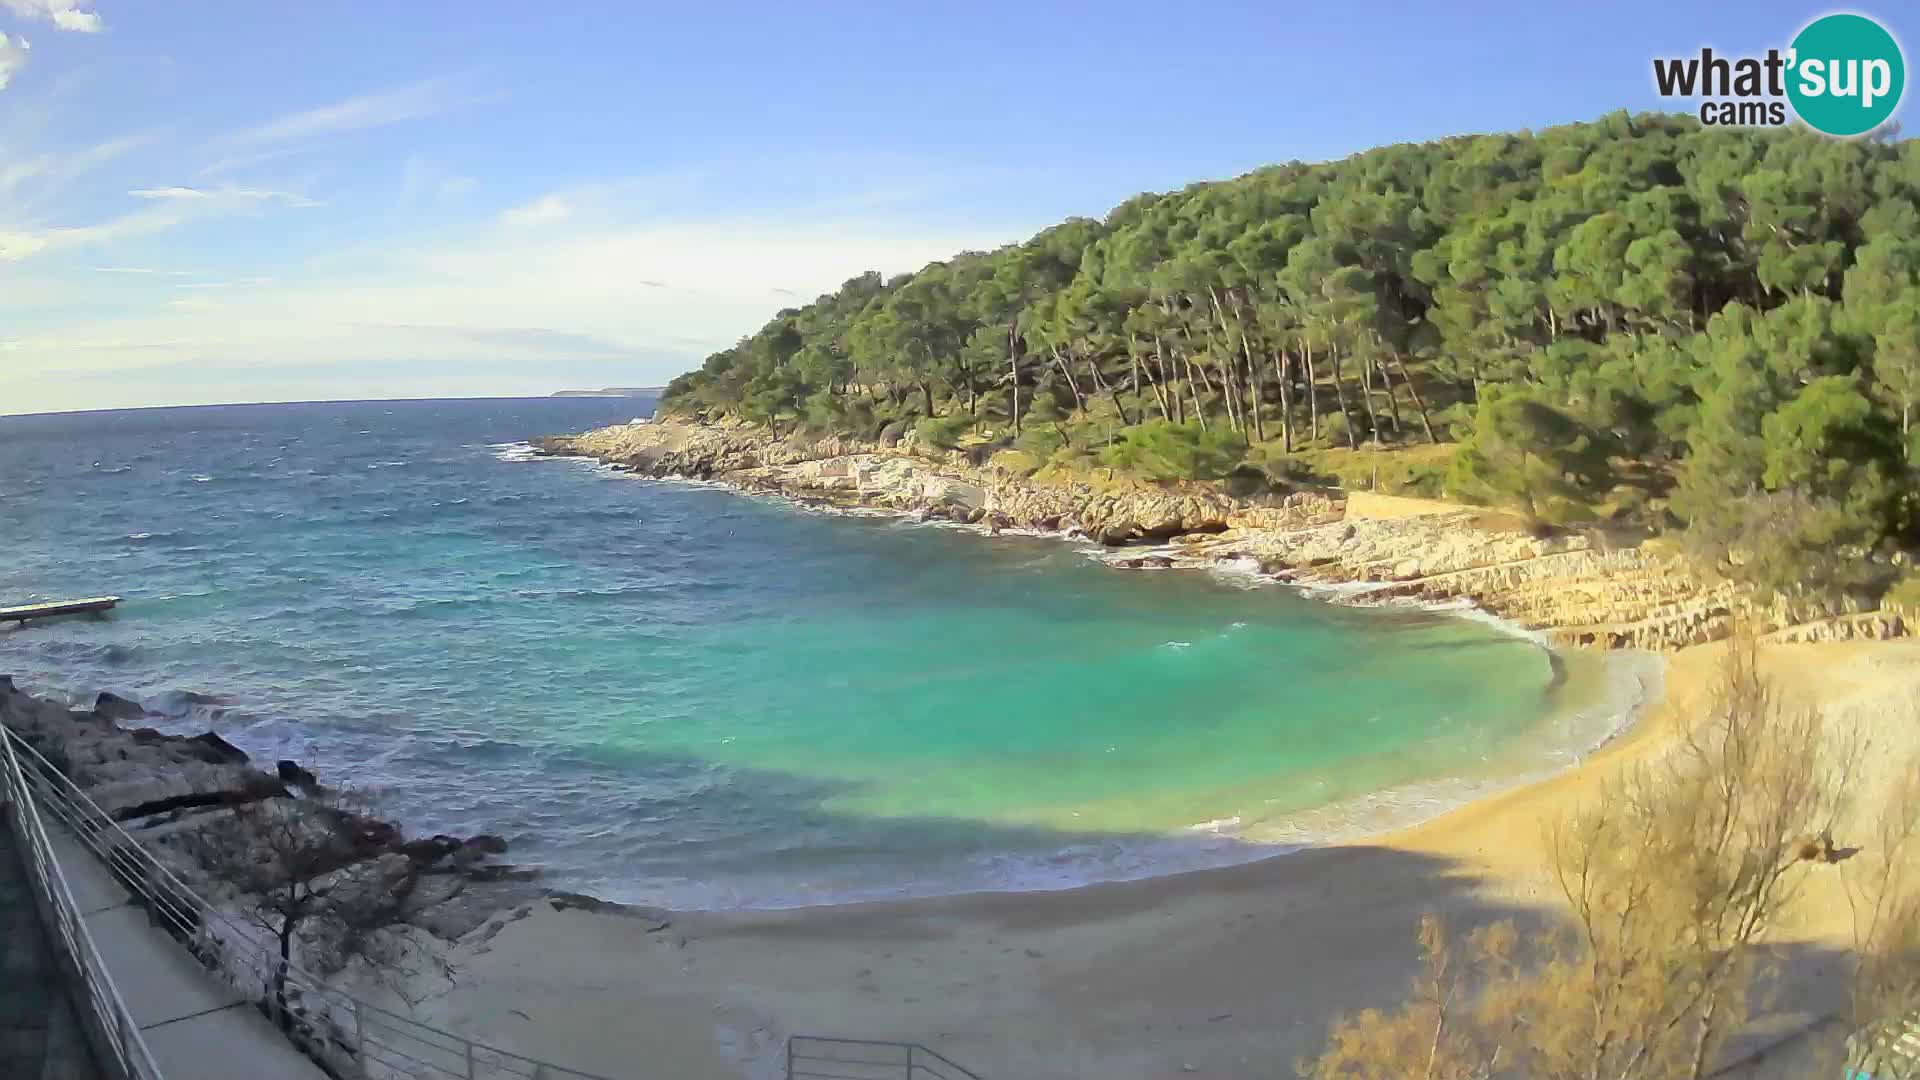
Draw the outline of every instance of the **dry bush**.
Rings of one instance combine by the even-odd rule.
[[[1770,982],[1770,945],[1814,865],[1834,859],[1833,829],[1842,817],[1860,752],[1854,739],[1828,736],[1817,712],[1781,703],[1757,667],[1758,647],[1750,633],[1740,633],[1728,646],[1710,714],[1670,754],[1616,777],[1598,800],[1552,833],[1552,873],[1568,905],[1565,920],[1524,938],[1509,921],[1470,934],[1465,961],[1455,957],[1436,921],[1424,920],[1419,934],[1426,964],[1409,1001],[1393,1012],[1370,1011],[1335,1022],[1323,1056],[1300,1069],[1310,1080],[1477,1080],[1508,1076],[1548,1080],[1701,1077],[1718,1061],[1728,1037],[1739,1032]],[[1862,884],[1862,908],[1884,961],[1862,962],[1862,1008],[1875,1017],[1920,989],[1913,958],[1920,943],[1920,910],[1902,878],[1904,845],[1881,849],[1886,873]],[[1910,815],[1898,829],[1901,841],[1912,832]],[[1920,808],[1920,779],[1914,780],[1914,808]]]
[[[1903,1019],[1920,1015],[1920,883],[1913,860],[1920,855],[1920,762],[1908,762],[1878,814],[1877,827],[1858,853],[1841,865],[1842,880],[1852,919],[1855,965],[1847,1031],[1855,1033],[1841,1050],[1849,1068],[1878,1077],[1920,1076],[1920,1063],[1890,1053]]]
[[[290,968],[303,967],[331,977],[352,965],[401,994],[418,968],[442,963],[415,948],[407,919],[427,903],[447,899],[449,885],[427,890],[419,865],[390,849],[397,832],[368,813],[367,800],[351,792],[332,791],[315,797],[264,799],[232,808],[225,817],[190,836],[190,849],[209,878],[231,896],[240,914],[268,934],[275,954],[267,973],[269,1004],[282,1023],[288,1023]]]

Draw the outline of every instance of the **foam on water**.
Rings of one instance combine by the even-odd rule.
[[[1193,574],[1116,574],[1097,560],[1158,553],[1182,568],[1205,566],[1174,545],[1112,552],[1082,537],[905,520],[758,495],[738,498],[705,481],[650,482],[585,461],[539,461],[526,437],[626,420],[631,401],[577,400],[259,407],[0,419],[0,463],[12,528],[0,594],[21,601],[110,590],[128,597],[112,620],[51,623],[0,635],[0,666],[30,688],[85,699],[104,688],[148,701],[167,730],[215,730],[266,762],[286,756],[378,791],[387,810],[417,830],[499,833],[557,884],[624,900],[687,907],[775,906],[979,890],[1055,888],[1249,861],[1304,844],[1393,826],[1576,759],[1613,733],[1638,697],[1657,692],[1657,669],[1628,675],[1574,655],[1557,676],[1540,646],[1469,612],[1329,605],[1275,584],[1250,561]]]

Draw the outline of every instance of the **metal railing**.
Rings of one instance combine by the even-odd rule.
[[[27,789],[145,905],[152,919],[180,941],[202,964],[254,999],[297,1047],[335,1074],[377,1080],[603,1080],[607,1078],[499,1049],[413,1019],[334,988],[296,965],[282,965],[275,947],[198,895],[46,758],[2,726],[0,742],[6,744]]]
[[[165,1080],[94,943],[54,853],[32,789],[9,734],[0,738],[0,795],[16,833],[23,839],[22,856],[48,928],[58,939],[51,944],[63,953],[77,977],[80,1001],[95,1054],[112,1075],[133,1080]]]
[[[788,1038],[786,1046],[786,1080],[981,1080],[977,1075],[934,1051],[918,1044],[858,1039],[795,1035]]]

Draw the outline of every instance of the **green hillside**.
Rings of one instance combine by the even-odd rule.
[[[1619,115],[1555,129],[1382,147],[1331,164],[1278,164],[1235,179],[1131,198],[1100,220],[1072,219],[995,252],[966,252],[886,281],[870,272],[803,307],[779,312],[760,330],[667,387],[666,410],[741,416],[787,430],[901,433],[983,454],[1013,446],[1034,466],[1106,466],[1154,479],[1226,480],[1243,490],[1328,480],[1321,464],[1345,451],[1377,452],[1404,488],[1510,506],[1547,528],[1591,521],[1680,533],[1703,562],[1781,592],[1846,590],[1876,597],[1900,578],[1898,551],[1916,541],[1915,403],[1920,396],[1920,153],[1911,142],[1830,139],[1801,130],[1711,128],[1684,117]],[[1455,452],[1395,450],[1447,443]]]

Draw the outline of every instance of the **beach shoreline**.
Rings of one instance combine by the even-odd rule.
[[[1659,654],[1636,648],[1599,649],[1556,641],[1553,636],[1477,605],[1471,597],[1434,598],[1391,589],[1386,583],[1331,579],[1278,569],[1232,551],[1193,551],[1192,535],[1145,543],[1101,544],[1072,523],[1043,528],[1002,525],[980,517],[958,520],[935,505],[896,505],[836,488],[821,492],[801,484],[653,473],[598,456],[558,452],[566,446],[544,440],[493,447],[502,461],[570,460],[632,475],[641,480],[715,488],[742,497],[768,499],[801,512],[906,520],[963,531],[987,539],[1016,535],[1081,546],[1097,561],[1117,569],[1196,571],[1239,580],[1249,587],[1281,586],[1313,601],[1357,607],[1398,607],[1477,622],[1538,646],[1551,668],[1554,688],[1564,683],[1569,651],[1608,665],[1604,699],[1562,704],[1557,719],[1565,722],[1567,710],[1599,709],[1599,723],[1583,727],[1573,744],[1554,748],[1572,761],[1521,767],[1513,760],[1470,776],[1438,776],[1374,791],[1267,820],[1198,823],[1189,827],[1272,849],[1209,866],[1150,869],[1123,877],[1044,884],[1031,881],[946,895],[1052,892],[1204,872],[1290,855],[1316,846],[1361,843],[1410,830],[1480,801],[1558,775],[1627,733],[1647,711],[1658,706],[1665,667]],[[1456,515],[1465,508],[1430,500],[1375,495],[1361,511],[1374,521]],[[793,910],[939,898],[941,894],[681,910],[694,911]],[[662,431],[657,422],[624,426]],[[1628,681],[1634,686],[1623,698],[1613,696]]]
[[[786,1037],[802,1033],[923,1042],[986,1076],[1290,1075],[1293,1061],[1318,1049],[1334,1016],[1399,1001],[1417,958],[1412,931],[1422,914],[1437,913],[1459,930],[1503,917],[1531,923],[1550,917],[1559,903],[1549,871],[1550,828],[1599,794],[1621,770],[1656,759],[1701,713],[1717,678],[1720,646],[1708,644],[1667,657],[1665,693],[1629,728],[1569,769],[1365,840],[1313,846],[1236,865],[1058,890],[980,893],[784,909],[695,912],[626,907],[553,892],[497,909],[443,950],[454,977],[385,1003],[427,1021],[538,1057],[611,1076],[629,1075],[639,1060],[686,1078],[778,1077]],[[1815,702],[1839,722],[1871,720],[1888,733],[1881,750],[1920,747],[1920,641],[1768,645],[1762,667],[1789,697]],[[1832,950],[1846,938],[1833,883],[1817,878],[1795,934]],[[1770,1021],[1791,1028],[1834,988],[1817,982]]]
[[[1659,635],[1658,685],[1626,721],[1566,768],[1482,795],[1426,818],[1358,838],[1289,847],[1246,863],[1054,890],[989,892],[767,910],[644,912],[534,904],[502,915],[455,948],[461,979],[434,1007],[445,1021],[505,1033],[531,1052],[568,1050],[582,1067],[613,1070],[639,1052],[690,1077],[777,1076],[784,1038],[799,1033],[920,1041],[989,1076],[1291,1075],[1294,1061],[1317,1050],[1335,1016],[1399,1001],[1416,962],[1415,923],[1430,911],[1461,927],[1507,917],[1537,924],[1560,906],[1550,871],[1551,831],[1628,769],[1658,759],[1704,713],[1723,646],[1683,638],[1710,625],[1694,613],[1667,622],[1682,635]],[[1237,566],[1338,602],[1413,602],[1443,610],[1470,606],[1556,653],[1649,640],[1583,633],[1581,622],[1543,625],[1526,604],[1487,603],[1478,589],[1404,588],[1407,577],[1472,576],[1473,567],[1370,576],[1336,560],[1278,568],[1260,559],[1256,528],[1228,528],[1112,546],[1105,557],[1131,569]],[[1802,642],[1776,626],[1762,663],[1788,694],[1846,718],[1905,710],[1920,725],[1920,642],[1872,640]],[[929,517],[922,497],[811,498],[766,472],[797,466],[754,463],[743,476],[691,475],[693,482],[841,508]],[[1432,523],[1486,535],[1458,509],[1413,500],[1382,502],[1380,521]],[[1794,933],[1833,947],[1846,931],[1817,899]],[[1822,621],[1838,637],[1879,637],[1904,627]],[[603,452],[584,457],[654,477],[659,463]],[[1576,592],[1619,561],[1587,559]],[[1000,532],[1010,525],[968,513],[977,531]],[[614,1016],[647,1018],[609,1035]],[[1406,542],[1432,539],[1432,530],[1410,529]],[[1776,1020],[1790,1027],[1797,997]],[[1387,560],[1410,557],[1405,546],[1384,553]],[[1297,553],[1284,539],[1265,550]]]
[[[631,1075],[639,1061],[664,1074],[700,1078],[779,1076],[785,1038],[798,1034],[905,1040],[929,1045],[985,1076],[1291,1075],[1294,1060],[1317,1049],[1335,1015],[1399,1002],[1416,958],[1413,930],[1422,913],[1437,912],[1459,929],[1502,917],[1539,922],[1557,910],[1547,834],[1625,768],[1657,758],[1701,712],[1715,676],[1719,646],[1688,642],[1736,614],[1731,596],[1677,572],[1660,552],[1619,553],[1590,538],[1536,538],[1481,510],[1360,493],[1236,505],[1185,492],[1036,492],[954,464],[851,447],[851,455],[801,448],[794,460],[768,465],[764,439],[751,435],[718,448],[756,457],[693,482],[846,510],[845,481],[874,483],[854,513],[913,517],[976,530],[1087,538],[1116,569],[1202,569],[1287,585],[1327,602],[1410,605],[1493,622],[1554,656],[1626,658],[1634,647],[1657,646],[1642,700],[1576,760],[1544,777],[1518,778],[1416,820],[1300,845],[1283,842],[1251,861],[1092,884],[788,907],[705,911],[623,906],[514,881],[523,894],[463,913],[464,931],[439,944],[453,977],[385,1001],[397,1010],[530,1055],[611,1076]],[[1793,694],[1862,719],[1906,714],[1920,733],[1920,643],[1866,640],[1791,645],[1790,627],[1764,649],[1764,664]],[[1876,638],[1904,627],[1877,617],[1816,620],[1814,633]],[[1843,928],[1816,915],[1795,928],[1813,940],[1837,942]],[[633,458],[610,453],[594,459],[650,476]]]
[[[1657,759],[1696,720],[1713,690],[1721,646],[1685,649],[1668,660],[1666,694],[1633,726],[1570,769],[1364,841],[1311,847],[1243,864],[1056,891],[975,894],[768,911],[643,913],[535,905],[502,915],[454,949],[460,978],[433,1006],[438,1019],[506,1035],[530,1053],[569,1052],[580,1067],[610,1070],[642,1053],[689,1077],[775,1077],[787,1035],[820,1034],[923,1042],[988,1076],[1290,1075],[1294,1059],[1316,1051],[1335,1015],[1398,1002],[1415,967],[1415,923],[1431,911],[1459,929],[1505,917],[1537,923],[1560,905],[1550,868],[1550,831],[1630,767]],[[1777,644],[1763,649],[1763,668],[1790,697],[1814,701],[1834,720],[1902,719],[1901,746],[1920,747],[1920,642]],[[1834,882],[1817,876],[1793,935],[1828,949],[1842,948],[1847,931]],[[1815,970],[1771,1019],[1789,1027],[1832,989]]]

